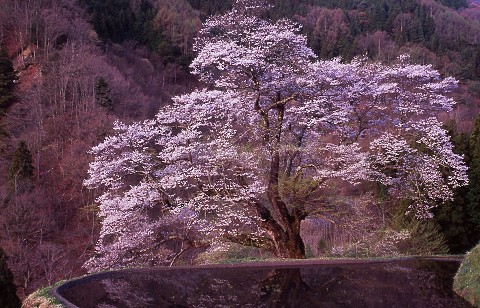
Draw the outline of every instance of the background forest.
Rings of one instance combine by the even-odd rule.
[[[22,297],[42,286],[83,273],[82,265],[91,255],[98,235],[99,223],[95,215],[97,208],[94,201],[99,192],[87,190],[82,184],[87,175],[88,163],[93,159],[88,151],[111,133],[114,121],[130,122],[150,118],[175,95],[190,91],[200,84],[189,72],[189,64],[193,57],[192,45],[203,20],[210,15],[230,9],[231,1],[163,0],[0,0],[0,246],[8,257],[8,265],[13,273],[18,294]],[[460,87],[455,95],[458,105],[454,113],[442,115],[459,155],[463,154],[469,167],[470,186],[457,190],[455,200],[439,206],[432,221],[423,224],[403,216],[405,205],[390,199],[381,186],[371,188],[371,194],[358,196],[346,191],[332,192],[339,197],[332,202],[335,211],[325,220],[306,220],[302,234],[310,257],[331,254],[358,256],[371,254],[368,248],[377,245],[380,250],[395,253],[464,252],[480,240],[480,116],[480,2],[464,0],[373,0],[369,1],[351,0],[275,0],[270,19],[289,17],[301,24],[310,46],[320,58],[341,57],[347,61],[360,54],[388,64],[402,54],[410,54],[414,63],[431,64],[445,76],[453,76],[460,80]],[[252,252],[234,246],[225,256],[243,257]],[[403,241],[401,230],[409,230],[411,239]],[[184,262],[192,262],[193,255],[186,254]],[[436,244],[422,250],[427,242]]]

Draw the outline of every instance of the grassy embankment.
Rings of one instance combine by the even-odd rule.
[[[35,292],[30,295],[24,300],[22,304],[22,308],[32,308],[36,307],[41,308],[61,308],[65,307],[52,295],[52,289],[56,286],[64,282],[62,281],[57,283],[53,286],[46,287]]]
[[[454,291],[475,306],[480,308],[480,244],[479,244],[471,250],[466,256],[459,269],[455,277],[454,282]]]

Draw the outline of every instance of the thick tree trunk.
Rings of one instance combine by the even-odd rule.
[[[297,210],[294,210],[293,221],[290,226],[291,227],[288,233],[288,239],[287,244],[290,258],[305,258],[305,248],[304,243],[300,235],[300,229],[301,221],[300,217],[297,212]]]
[[[278,257],[287,258],[305,258],[305,249],[303,241],[300,235],[300,227],[301,221],[305,218],[301,212],[297,209],[290,213],[285,203],[280,196],[279,185],[280,158],[279,149],[279,145],[281,140],[283,116],[284,116],[284,106],[278,106],[277,111],[277,121],[275,130],[275,134],[272,139],[273,139],[271,164],[270,168],[268,189],[267,193],[269,202],[275,215],[271,219],[279,226],[271,229],[269,233],[276,246],[276,253]]]
[[[305,259],[305,247],[302,239],[300,235],[300,221],[293,221],[293,222],[287,226],[286,230],[280,233],[281,234],[275,233],[271,234],[273,240],[276,244],[277,250],[277,257],[288,258]]]
[[[304,259],[305,257],[305,250],[303,241],[300,236],[300,235],[295,234],[288,238],[286,242],[279,246],[280,249],[277,252],[277,257],[284,258]]]

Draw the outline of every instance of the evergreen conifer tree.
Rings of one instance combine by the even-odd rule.
[[[113,105],[111,95],[111,90],[106,80],[102,77],[98,77],[96,81],[95,88],[95,100],[97,104],[109,110],[113,110]]]
[[[18,78],[14,69],[11,61],[8,57],[6,50],[4,48],[0,48],[0,112],[5,111],[13,101],[14,97],[13,93],[14,83]]]
[[[13,154],[12,163],[9,169],[8,176],[8,180],[11,188],[14,188],[17,192],[19,188],[25,186],[24,184],[28,182],[28,180],[32,178],[34,169],[32,162],[32,156],[25,142],[21,141],[19,145]]]
[[[16,294],[16,289],[13,280],[13,275],[8,267],[7,262],[7,257],[2,248],[0,246],[0,307],[11,308],[20,307],[20,301]]]

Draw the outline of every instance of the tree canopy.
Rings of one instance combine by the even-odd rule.
[[[204,24],[195,45],[198,55],[191,64],[192,72],[209,86],[175,98],[173,104],[160,109],[155,119],[129,125],[116,123],[116,133],[91,150],[96,159],[90,164],[89,177],[85,182],[88,187],[104,189],[99,199],[102,228],[95,255],[86,265],[90,271],[129,265],[158,263],[158,249],[171,232],[168,227],[172,220],[184,221],[180,228],[186,234],[200,234],[218,247],[226,240],[268,249],[280,257],[303,258],[306,252],[300,233],[300,223],[310,215],[320,215],[326,206],[322,193],[326,187],[338,185],[360,185],[367,182],[379,182],[386,186],[391,196],[409,200],[409,211],[420,218],[432,217],[431,209],[440,202],[451,199],[453,188],[467,184],[466,168],[460,156],[454,153],[448,135],[435,116],[439,112],[452,110],[455,102],[446,94],[457,86],[454,78],[442,79],[432,67],[410,64],[406,56],[400,57],[395,64],[388,66],[359,57],[347,64],[339,60],[318,60],[308,45],[297,24],[285,19],[274,22],[261,18],[269,7],[261,1],[237,0],[230,12],[209,18]]]

